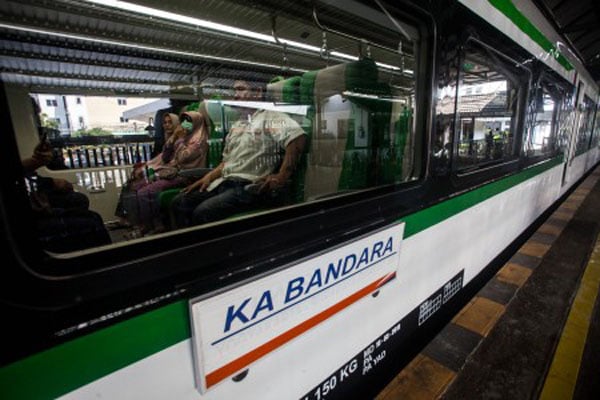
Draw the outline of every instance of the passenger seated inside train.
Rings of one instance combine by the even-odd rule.
[[[173,114],[178,117],[182,112],[188,111],[187,108],[189,101],[178,99],[169,99],[170,107],[157,110],[155,114],[154,121],[159,122],[154,125],[154,143],[152,149],[151,157],[153,158],[161,154],[167,139],[167,134],[163,122],[166,114]],[[191,108],[190,111],[194,111]]]
[[[165,230],[158,201],[158,195],[163,191],[171,188],[184,187],[191,182],[187,178],[179,175],[180,170],[206,167],[207,163],[208,143],[208,137],[210,130],[210,119],[201,106],[198,111],[185,111],[178,117],[173,114],[165,115],[163,121],[166,133],[170,124],[172,132],[166,140],[165,146],[161,154],[144,165],[136,166],[122,194],[122,210],[116,210],[132,225],[132,229],[126,234],[126,239],[130,239],[143,236],[150,233],[157,233]],[[181,122],[173,128],[173,122]]]
[[[123,205],[123,199],[132,193],[133,189],[140,186],[148,179],[149,175],[154,175],[154,173],[159,167],[166,166],[173,160],[176,139],[179,138],[174,133],[179,126],[179,115],[172,113],[164,113],[162,118],[161,131],[163,135],[163,139],[159,141],[163,143],[159,153],[158,153],[150,160],[146,162],[142,162],[135,164],[128,180],[123,186],[115,212],[115,215],[120,218],[122,225],[128,225],[127,214]]]
[[[38,176],[35,170],[50,163],[53,158],[52,149],[48,143],[42,142],[36,146],[31,157],[22,160],[22,164],[29,187],[29,195],[37,236],[42,246],[46,250],[59,253],[79,250],[112,243],[110,237],[99,214],[89,209],[89,200],[86,195],[75,191],[72,184],[63,179]]]
[[[285,113],[276,110],[259,108],[251,110],[240,110],[239,119],[232,125],[226,138],[222,161],[215,169],[184,189],[176,196],[171,205],[177,227],[185,227],[219,220],[235,214],[280,204],[285,197],[285,191],[305,146],[306,134],[298,123]],[[235,100],[253,101],[262,100],[264,89],[249,82],[236,81],[234,86]]]

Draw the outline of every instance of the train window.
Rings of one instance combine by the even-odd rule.
[[[564,119],[569,112],[570,96],[566,84],[549,73],[541,73],[536,84],[532,85],[532,90],[530,94],[528,111],[523,148],[523,153],[529,162],[535,162],[541,158],[550,157],[557,154],[564,144],[565,139],[560,136],[559,122]]]
[[[48,30],[15,29],[16,40],[3,43],[8,47],[25,45],[41,63],[50,52],[71,68],[59,68],[54,58],[48,62],[48,87],[43,87],[34,71],[19,75],[3,74],[3,81],[19,89],[9,97],[14,106],[30,105],[31,97],[45,108],[40,114],[40,138],[17,136],[22,157],[46,158],[36,144],[39,139],[49,142],[58,166],[43,161],[28,173],[26,186],[34,213],[43,212],[37,235],[46,250],[61,253],[134,240],[138,242],[174,230],[225,222],[231,227],[241,218],[310,202],[351,201],[349,194],[418,180],[421,174],[422,129],[416,129],[417,93],[422,45],[416,18],[396,10],[393,16],[355,1],[344,5],[282,2],[275,13],[265,7],[223,1],[212,2],[181,16],[165,2],[162,10],[130,6],[126,3],[83,2],[39,22]],[[72,225],[88,224],[93,237],[58,230],[48,216],[72,200],[84,208]],[[43,192],[61,178],[72,199]],[[56,79],[88,61],[89,75],[73,75],[73,81]],[[99,34],[83,35],[90,20],[110,31]],[[131,135],[119,134],[117,124],[133,131]],[[114,121],[95,125],[92,118]],[[60,24],[67,16],[73,26]],[[151,25],[139,21],[151,16]],[[144,117],[132,115],[136,108]]]
[[[570,88],[565,91],[561,103],[558,118],[558,126],[557,143],[559,148],[563,150],[567,147],[570,139],[575,117],[575,97],[573,88]]]
[[[587,96],[584,96],[583,102],[579,105],[579,111],[581,115],[579,119],[579,125],[577,131],[576,155],[581,154],[589,149],[590,143],[594,119],[594,114],[596,107],[595,103]]]
[[[599,146],[600,142],[600,107],[596,106],[594,125],[593,132],[591,148],[593,148]]]
[[[466,171],[508,160],[515,156],[515,137],[517,130],[519,108],[525,94],[526,82],[522,81],[529,78],[529,71],[489,46],[475,39],[468,39],[464,46],[461,60],[457,96],[457,127],[458,143],[456,164],[459,171]]]
[[[453,139],[457,84],[458,68],[459,62],[459,54],[454,37],[443,39],[441,45],[441,54],[439,64],[438,84],[436,94],[436,122],[432,148],[433,168],[434,175],[446,175],[450,170],[450,163],[453,150],[452,147]]]

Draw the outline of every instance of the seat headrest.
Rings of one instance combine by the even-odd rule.
[[[357,61],[339,64],[316,71],[310,71],[303,74],[300,86],[300,97],[302,102],[310,102],[314,101],[314,97],[323,98],[343,93],[345,91],[354,91],[372,88],[378,84],[378,67],[372,59],[365,58]]]
[[[301,76],[296,76],[287,79],[268,84],[266,96],[267,101],[287,103],[290,104],[298,104],[300,99],[299,89],[301,80]]]

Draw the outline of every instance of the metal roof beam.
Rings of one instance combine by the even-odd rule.
[[[570,24],[560,29],[559,33],[564,34],[573,33],[581,31],[585,31],[597,28],[599,23],[595,22],[588,22],[590,23]]]
[[[124,63],[121,61],[112,61],[104,59],[91,58],[67,56],[58,55],[57,52],[41,53],[32,53],[27,51],[4,48],[0,47],[0,56],[21,58],[32,61],[51,61],[76,65],[115,68],[145,72],[156,72],[168,74],[175,74],[186,75],[195,74],[202,70],[206,72],[208,69],[190,65],[189,68],[177,67],[166,67],[162,65],[154,65],[139,63]]]
[[[0,67],[0,73],[11,73],[26,76],[46,78],[53,78],[77,80],[102,81],[109,81],[117,84],[122,83],[129,84],[152,85],[169,85],[173,83],[168,80],[151,79],[143,78],[110,77],[93,75],[91,74],[74,74],[52,71],[39,71],[29,70],[25,71],[21,68]],[[176,83],[181,84],[181,80]]]

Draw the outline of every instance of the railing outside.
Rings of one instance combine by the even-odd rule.
[[[147,135],[114,136],[95,136],[71,138],[56,137],[49,139],[55,155],[55,160],[48,168],[55,169],[74,169],[113,166],[123,166],[148,161],[151,157],[154,147],[154,139]]]

